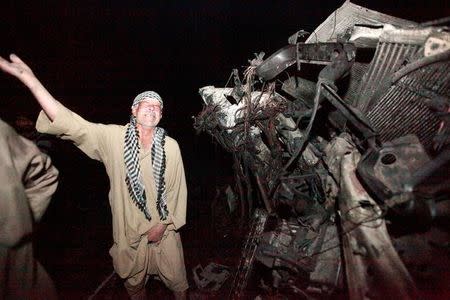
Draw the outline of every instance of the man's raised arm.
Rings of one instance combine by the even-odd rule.
[[[52,122],[56,115],[58,106],[57,102],[54,98],[41,83],[34,74],[30,67],[26,64],[15,54],[10,54],[10,61],[7,60],[0,56],[0,67],[4,72],[8,73],[17,78],[27,86],[37,100],[40,105],[45,113]]]

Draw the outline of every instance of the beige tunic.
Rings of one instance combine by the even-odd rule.
[[[112,213],[113,237],[114,243],[110,250],[116,272],[123,278],[134,277],[136,282],[143,280],[149,264],[157,264],[150,260],[146,233],[149,229],[160,221],[156,206],[156,190],[152,170],[150,151],[140,154],[140,164],[147,197],[147,205],[153,218],[150,223],[144,215],[133,202],[129,194],[125,179],[126,173],[124,159],[124,138],[126,130],[126,126],[91,123],[85,120],[59,103],[58,113],[52,123],[42,111],[40,114],[36,125],[37,131],[56,135],[63,139],[72,141],[79,148],[91,158],[101,161],[105,166],[110,182],[109,200]],[[181,258],[173,268],[175,272],[185,273],[182,250],[178,235],[175,231],[185,224],[187,193],[184,170],[182,159],[178,144],[174,139],[167,137],[165,145],[166,157],[166,171],[165,175],[169,221],[161,223],[169,224],[165,234],[165,240],[170,239],[174,241],[165,241],[166,246],[171,245],[163,250]]]
[[[56,190],[58,172],[47,155],[41,153],[34,143],[20,136],[7,124],[0,120],[0,299],[56,299],[56,293],[52,282],[42,266],[34,259],[31,238],[34,223],[40,220],[48,205],[51,197]]]

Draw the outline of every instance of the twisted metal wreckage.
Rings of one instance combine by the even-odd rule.
[[[303,42],[298,42],[307,32],[300,31],[289,39],[289,44],[266,59],[260,54],[250,62],[241,79],[237,70],[233,70],[234,87],[219,88],[208,86],[199,89],[205,107],[195,119],[194,127],[213,136],[220,145],[233,155],[235,180],[243,218],[255,212],[231,289],[230,298],[243,298],[256,262],[270,270],[271,280],[260,280],[260,286],[272,293],[292,294],[306,298],[346,294],[351,299],[391,297],[412,298],[425,291],[428,283],[420,283],[421,276],[411,261],[424,260],[439,245],[445,248],[438,264],[449,265],[448,232],[440,232],[437,239],[417,246],[422,254],[410,253],[408,265],[408,243],[417,231],[392,236],[386,225],[404,227],[408,219],[419,228],[419,232],[430,235],[432,220],[449,218],[449,178],[435,174],[449,174],[450,84],[450,35],[447,27],[442,26],[449,18],[421,24],[372,11],[347,1],[331,15]],[[437,276],[449,280],[448,272],[441,270]]]

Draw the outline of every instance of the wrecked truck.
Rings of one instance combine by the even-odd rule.
[[[261,53],[255,56],[241,75],[238,70],[231,71],[232,86],[221,87],[207,86],[199,90],[204,103],[203,110],[195,117],[194,126],[197,131],[209,133],[218,144],[231,154],[241,219],[248,220],[248,230],[239,264],[235,268],[229,298],[233,299],[269,295],[275,299],[341,297],[350,299],[439,297],[450,294],[450,254],[449,250],[450,186],[449,170],[450,152],[450,35],[447,25],[449,18],[419,24],[377,12],[347,1],[310,34],[301,30],[288,39],[288,44],[268,57]],[[257,293],[248,293],[252,281],[256,283]]]

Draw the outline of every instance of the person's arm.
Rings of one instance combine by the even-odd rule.
[[[33,221],[39,221],[48,205],[51,197],[55,191],[57,186],[57,179],[58,171],[52,165],[48,156],[42,154],[32,142],[20,136],[8,125],[0,119],[0,217],[0,247],[13,247],[20,243],[31,236],[33,226],[32,225]]]
[[[47,208],[51,198],[56,190],[58,183],[58,171],[52,164],[50,157],[40,151],[34,143],[26,139],[21,136],[17,135],[15,139],[10,139],[11,153],[12,159],[17,170],[21,176],[25,193],[35,222],[39,222]]]
[[[186,222],[187,193],[187,189],[185,175],[184,166],[179,146],[176,142],[174,149],[174,157],[173,155],[174,167],[173,165],[174,171],[173,176],[166,182],[168,194],[167,195],[167,202],[169,211],[169,215],[167,220],[159,222],[168,226],[168,230],[177,230],[184,226]]]
[[[104,155],[104,151],[107,147],[104,144],[105,125],[93,123],[87,121],[80,116],[72,112],[55,99],[40,82],[33,73],[30,67],[25,64],[20,58],[13,54],[10,54],[10,61],[0,57],[0,69],[7,73],[16,77],[28,87],[42,108],[43,112],[39,116],[36,126],[39,132],[55,135],[63,139],[70,140],[79,148],[90,157],[97,160],[102,160]]]
[[[26,64],[15,54],[10,54],[10,61],[9,61],[0,56],[0,69],[9,74],[17,78],[28,87],[45,113],[52,122],[56,115],[58,107],[57,102],[54,98],[41,83],[34,74],[30,67]]]

